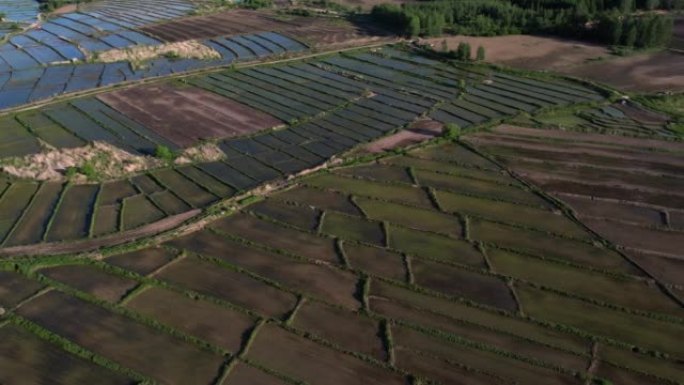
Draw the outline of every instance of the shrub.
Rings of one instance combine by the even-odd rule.
[[[457,124],[453,123],[447,123],[444,127],[443,129],[442,136],[447,139],[453,140],[458,138],[459,137],[461,133],[461,129]]]
[[[158,145],[155,150],[154,156],[159,159],[163,160],[169,163],[170,163],[174,161],[176,157],[176,155],[172,150],[167,147],[162,145]]]

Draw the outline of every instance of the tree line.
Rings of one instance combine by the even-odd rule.
[[[673,20],[670,16],[649,11],[657,8],[684,9],[684,0],[436,0],[398,5],[384,4],[375,6],[371,13],[373,19],[401,34],[409,36],[438,36],[446,33],[485,36],[489,36],[524,33],[529,34],[548,34],[594,41],[606,44],[643,48],[667,45],[672,34]]]

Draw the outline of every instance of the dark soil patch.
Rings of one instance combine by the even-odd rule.
[[[179,88],[168,85],[155,85],[143,87],[134,87],[101,95],[97,97],[120,112],[153,130],[165,138],[182,147],[189,147],[202,140],[224,138],[247,134],[281,125],[281,121],[269,115],[242,104],[207,91],[192,87]]]

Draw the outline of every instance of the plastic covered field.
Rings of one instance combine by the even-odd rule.
[[[574,101],[601,100],[602,96],[594,89],[558,79],[537,80],[529,77],[508,75],[499,83],[513,95],[504,100],[490,96],[499,85],[496,73],[481,74],[467,66],[430,60],[411,52],[387,48],[379,52],[365,51],[327,56],[322,59],[256,66],[188,77],[181,81],[134,87],[77,99],[8,117],[16,119],[16,133],[10,137],[22,142],[22,153],[31,153],[37,138],[55,147],[70,147],[75,142],[104,141],[133,153],[149,154],[160,144],[176,150],[207,140],[215,141],[226,156],[218,161],[155,171],[132,179],[136,187],[134,192],[121,197],[118,205],[110,203],[100,208],[97,198],[87,209],[96,215],[89,215],[88,233],[58,234],[39,238],[56,241],[63,238],[96,239],[104,234],[138,229],[164,218],[207,205],[266,183],[319,166],[334,156],[389,133],[406,128],[418,117],[431,113],[435,118],[464,127],[486,123],[530,109],[537,110],[542,106],[530,102],[530,94],[555,93],[546,103],[561,106]],[[99,79],[121,80],[146,74],[126,68],[92,64],[88,67],[77,67],[71,78],[85,83]],[[157,70],[184,70],[201,62],[181,59],[153,67]],[[518,211],[502,203],[497,220],[516,218]],[[62,83],[39,82],[41,92],[48,92]],[[445,196],[444,204],[457,208],[464,202]],[[332,228],[347,228],[343,217]],[[21,84],[31,79],[14,79],[13,84]],[[495,215],[483,207],[481,215]],[[12,156],[10,152],[0,152],[0,156]],[[405,199],[417,199],[411,192]],[[139,217],[134,215],[137,210],[145,214]]]
[[[0,47],[0,110],[50,98],[65,93],[82,91],[116,84],[124,82],[163,76],[230,64],[235,62],[252,60],[288,52],[299,52],[307,48],[304,44],[287,36],[273,32],[213,39],[203,42],[221,55],[220,59],[210,60],[157,58],[134,70],[128,62],[69,64],[70,59],[81,59],[85,57],[78,47],[45,30],[33,30],[24,35],[15,36],[6,44]],[[102,35],[98,40],[91,38],[80,43],[92,48],[123,48],[135,44],[149,45],[159,43],[154,39],[135,31],[122,30],[115,34]]]

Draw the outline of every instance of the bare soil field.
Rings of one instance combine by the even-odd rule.
[[[621,90],[633,92],[663,92],[667,91],[680,92],[684,89],[684,72],[680,69],[684,67],[684,54],[668,51],[652,53],[641,53],[624,57],[612,58],[608,60],[582,64],[574,67],[562,68],[559,72],[572,76],[589,79],[600,83],[604,83]]]
[[[396,148],[405,147],[414,144],[416,144],[437,136],[441,133],[443,124],[433,120],[421,120],[412,124],[408,128],[397,133],[374,141],[366,145],[363,150],[369,153],[378,153]]]
[[[474,52],[480,46],[484,47],[486,52],[486,61],[511,67],[532,70],[550,71],[587,79],[606,84],[625,91],[645,92],[666,91],[684,91],[684,75],[681,70],[684,66],[684,55],[667,51],[652,53],[638,53],[624,57],[613,56],[607,47],[558,38],[521,35],[485,37],[454,36],[445,39],[441,38],[428,39],[427,42],[439,50],[442,46],[442,41],[446,40],[448,49],[455,49],[460,42],[469,42]],[[680,20],[677,28],[682,29]]]
[[[486,61],[513,67],[535,70],[557,71],[562,68],[573,66],[592,60],[608,57],[610,53],[606,47],[577,41],[554,38],[525,35],[510,35],[508,36],[485,37],[453,36],[446,38],[433,38],[426,41],[438,50],[442,49],[442,42],[446,39],[448,50],[455,50],[460,42],[465,42],[471,44],[473,54],[479,46],[484,47],[486,54]]]
[[[197,88],[179,88],[168,85],[135,87],[100,95],[99,99],[131,118],[150,128],[160,135],[182,147],[189,147],[202,140],[222,138],[247,134],[283,124],[278,119],[247,106]]]
[[[279,15],[267,11],[231,10],[216,14],[192,17],[177,21],[172,21],[143,28],[143,31],[168,42],[223,36],[252,32],[270,31],[282,33],[293,37],[309,45],[332,47],[368,44],[374,42],[396,39],[385,32],[366,24],[355,24],[339,19],[323,17],[307,17],[284,15]]]

